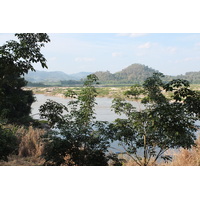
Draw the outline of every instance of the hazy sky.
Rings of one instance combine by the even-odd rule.
[[[62,71],[69,74],[85,71],[87,72],[104,71],[117,72],[130,65],[136,63],[144,64],[165,74],[172,75],[183,74],[189,71],[200,71],[200,33],[146,33],[142,34],[138,33],[62,33],[60,34],[56,33],[54,34],[49,34],[51,42],[46,45],[42,52],[46,56],[49,71]],[[0,45],[11,39],[15,39],[14,34],[10,34],[0,33]],[[36,69],[41,70],[43,69],[37,65]]]

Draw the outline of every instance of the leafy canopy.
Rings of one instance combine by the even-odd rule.
[[[96,88],[93,86],[98,83],[97,78],[94,74],[88,76],[80,93],[78,95],[73,91],[69,89],[65,96],[72,98],[72,99],[67,106],[49,100],[43,105],[40,108],[41,117],[47,119],[50,125],[59,131],[49,131],[45,138],[46,140],[45,152],[44,156],[47,165],[75,165],[82,166],[84,165],[89,166],[104,165],[108,165],[108,161],[110,157],[107,155],[108,151],[108,147],[110,146],[106,132],[107,132],[107,122],[100,121],[96,121],[95,111],[94,108],[96,104],[95,99],[97,93]],[[64,116],[64,112],[66,113]]]
[[[199,93],[189,89],[189,84],[187,81],[178,79],[165,83],[161,80],[162,74],[156,73],[151,77],[147,78],[143,85],[144,86],[135,86],[125,93],[129,96],[132,96],[137,99],[142,96],[143,98],[140,103],[143,105],[144,109],[136,109],[132,104],[121,99],[113,99],[113,108],[116,113],[126,115],[127,119],[116,119],[114,123],[110,124],[110,132],[114,140],[118,140],[120,145],[124,148],[124,150],[133,160],[133,161],[139,165],[147,165],[151,163],[155,163],[160,157],[166,161],[171,160],[171,156],[164,154],[169,148],[190,148],[194,145],[195,133],[198,127],[195,125],[195,121],[198,119],[200,110],[198,109],[200,104]],[[172,91],[173,95],[170,100],[163,94],[168,91]]]
[[[10,40],[0,47],[0,116],[1,120],[7,120],[8,123],[25,123],[25,121],[29,121],[29,115],[31,111],[31,105],[34,101],[33,93],[31,91],[27,91],[21,90],[27,83],[22,76],[30,70],[35,71],[33,64],[36,63],[40,63],[43,68],[47,68],[46,62],[45,58],[41,52],[41,47],[44,47],[44,43],[51,41],[46,33],[36,33],[38,34],[30,33],[22,33],[20,34],[15,34],[19,41]]]
[[[18,149],[18,140],[15,134],[10,129],[6,128],[3,127],[1,123],[0,125],[0,160],[7,161],[8,161],[8,156],[13,153],[16,153]]]

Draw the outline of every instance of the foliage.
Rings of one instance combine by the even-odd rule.
[[[15,34],[19,41],[9,41],[5,44],[0,47],[0,118],[4,120],[6,119],[8,123],[20,123],[25,122],[24,120],[28,119],[31,109],[31,105],[34,101],[33,93],[30,91],[23,91],[22,88],[28,83],[21,77],[30,70],[35,71],[32,63],[40,63],[43,68],[47,68],[46,60],[39,50],[43,47],[45,43],[50,41],[47,34],[40,33],[36,34],[30,33],[22,34]]]
[[[178,148],[182,147],[187,149],[194,145],[195,136],[194,132],[198,129],[195,124],[200,110],[196,111],[200,103],[199,98],[199,94],[189,89],[189,84],[187,81],[178,79],[165,84],[161,81],[162,74],[156,73],[151,77],[147,78],[143,85],[143,89],[138,90],[138,88],[133,88],[126,93],[129,95],[138,96],[143,94],[146,97],[140,102],[144,105],[144,109],[137,110],[132,104],[122,100],[123,99],[114,99],[113,104],[113,108],[117,114],[126,114],[127,119],[116,119],[114,123],[110,124],[110,132],[114,140],[118,140],[128,155],[139,165],[147,165],[151,162],[155,163],[160,158],[164,159],[166,162],[172,158],[168,155],[163,155],[167,150],[173,148]],[[166,98],[162,93],[163,89],[167,91],[173,91],[173,101]]]
[[[192,84],[200,84],[200,71],[198,72],[188,72],[184,74],[186,75],[178,75],[177,78],[179,79],[183,79],[187,80]]]
[[[112,74],[108,71],[105,72],[101,71],[97,71],[95,74],[101,82],[109,82],[115,79],[115,78],[114,74]]]
[[[97,77],[93,74],[88,76],[86,81],[84,82],[84,86],[78,94],[71,90],[65,95],[73,99],[68,103],[67,107],[61,104],[51,101],[46,102],[40,109],[41,117],[46,118],[51,126],[59,130],[49,131],[45,138],[46,142],[44,157],[47,165],[76,165],[80,166],[87,165],[85,166],[104,165],[108,165],[109,156],[106,154],[108,150],[109,144],[108,139],[106,134],[107,130],[107,122],[97,121],[96,122],[95,117],[94,106],[96,105],[95,98],[97,94],[96,88],[94,86],[97,82]],[[65,110],[66,114],[62,115]]]
[[[131,89],[126,91],[125,90],[124,95],[131,99],[132,97],[134,100],[138,100],[142,97],[140,96],[145,94],[145,90],[138,84],[134,84],[136,85],[133,85],[129,88]]]
[[[199,119],[200,115],[200,92],[189,89],[190,86],[189,81],[185,80],[177,79],[178,80],[173,80],[164,86],[164,89],[167,91],[173,91],[174,95],[173,94],[173,99],[177,102],[183,102],[184,105],[189,112],[194,113]],[[181,87],[180,89],[178,88]]]
[[[108,71],[104,72],[97,72],[95,73],[99,79],[100,83],[103,84],[125,84],[139,84],[143,83],[146,78],[151,76],[157,71],[153,69],[152,69],[147,66],[139,64],[133,64],[124,69],[119,72],[117,72],[113,74]]]
[[[115,85],[124,84],[143,84],[145,80],[153,75],[153,73],[157,73],[159,72],[154,69],[150,68],[147,66],[140,64],[133,64],[125,68],[118,72],[114,73],[113,74],[108,71],[104,72],[103,71],[97,72],[95,73],[99,79],[100,83],[103,84],[111,84]],[[174,79],[180,79],[189,81],[192,84],[200,84],[200,72],[188,72],[184,75],[170,76],[161,77],[164,82],[168,82]]]
[[[60,103],[58,103],[52,100],[48,100],[46,103],[40,106],[40,114],[41,118],[47,118],[48,120],[48,122],[51,128],[52,127],[57,123],[61,123],[61,125],[64,121],[63,111],[64,113],[64,111],[68,111],[67,107],[64,105]]]
[[[14,151],[11,150],[9,155],[7,157],[6,161],[0,161],[0,165],[9,166],[34,166],[43,165],[44,161],[41,157],[43,153],[43,144],[41,136],[45,134],[45,129],[33,128],[32,126],[26,127],[28,126],[17,126],[9,124],[10,125],[4,125],[4,130],[8,131],[12,137],[14,141],[8,140],[7,141],[3,146],[1,142],[1,149],[4,145],[4,154],[6,149],[5,147],[12,149],[14,149]]]
[[[8,160],[8,156],[13,153],[16,153],[18,148],[18,142],[17,138],[11,130],[7,128],[2,128],[4,127],[0,126],[0,160],[8,161],[6,160]]]

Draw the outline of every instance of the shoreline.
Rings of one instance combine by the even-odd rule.
[[[81,90],[81,87],[45,87],[25,87],[24,90],[30,90],[34,93],[32,94],[42,94],[46,96],[53,96],[63,98],[69,98],[65,96],[65,92],[66,93],[68,89],[75,91],[78,95]],[[124,91],[128,90],[128,87],[121,88],[109,87],[111,88],[105,87],[107,88],[97,88],[97,93],[98,91],[97,97],[101,98],[105,97],[110,98],[122,97],[125,98],[124,94],[123,96]]]

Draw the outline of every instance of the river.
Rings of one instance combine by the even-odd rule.
[[[120,117],[121,118],[126,118],[125,115],[120,115],[115,114],[113,110],[111,110],[112,100],[114,99],[104,97],[98,98],[97,96],[96,101],[97,105],[95,107],[96,115],[96,119],[100,121],[106,121],[111,122]],[[53,96],[49,96],[41,94],[36,94],[35,96],[37,101],[32,104],[32,114],[33,118],[37,119],[41,118],[39,116],[39,107],[47,101],[48,99],[53,100],[59,103],[61,103],[65,105],[70,101],[70,99]],[[119,151],[123,151],[122,147],[118,146],[118,142],[115,142],[112,143],[112,147],[118,150],[112,150],[115,152]],[[132,105],[139,109],[142,105],[135,101],[131,101]],[[200,125],[200,123],[198,120],[197,124]]]
[[[111,122],[115,120],[115,119],[119,117],[119,115],[115,114],[113,110],[111,110],[112,100],[114,99],[104,97],[98,98],[97,96],[96,101],[97,105],[95,106],[96,118],[97,120],[102,121],[106,121]],[[49,96],[41,94],[37,94],[35,96],[37,101],[32,104],[32,114],[30,114],[34,117],[32,118],[39,119],[39,107],[47,101],[48,99],[53,100],[59,103],[61,103],[65,105],[67,105],[70,100],[71,99],[53,96]],[[139,104],[137,102],[133,101],[134,102],[130,102],[137,108],[139,108]],[[121,115],[120,118],[125,118],[125,115]]]
[[[120,117],[121,118],[126,118],[126,116],[124,115],[118,115],[111,109],[112,101],[114,99],[104,97],[98,98],[97,96],[96,101],[97,105],[95,106],[96,118],[99,121],[106,121],[111,122]],[[71,99],[53,96],[49,96],[41,94],[35,94],[36,100],[37,101],[32,104],[32,111],[31,115],[36,119],[40,119],[39,112],[39,107],[43,104],[49,99],[65,105],[67,105],[70,100]],[[110,150],[115,152],[119,152],[124,151],[122,147],[118,146],[118,142],[114,142],[113,144],[112,142],[112,148],[108,150]],[[137,108],[142,105],[139,105],[138,102],[132,101],[131,104]]]

